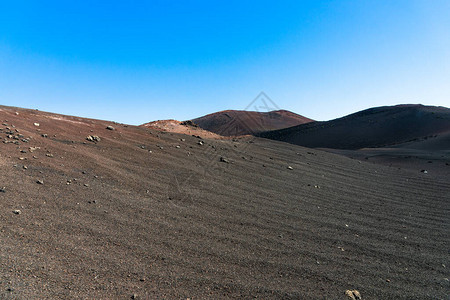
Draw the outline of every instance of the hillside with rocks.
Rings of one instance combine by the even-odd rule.
[[[436,173],[385,166],[301,146],[249,136],[224,140],[161,131],[156,129],[10,107],[0,106],[0,299],[209,299],[242,298],[283,299],[350,299],[359,295],[364,299],[446,299],[448,295],[450,180]]]

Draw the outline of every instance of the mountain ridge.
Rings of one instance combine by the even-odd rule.
[[[419,104],[403,104],[392,106],[385,106],[370,108],[328,121],[317,121],[278,130],[262,132],[256,135],[258,136],[313,148],[356,149],[371,147],[380,147],[405,143],[424,138],[429,138],[450,132],[450,108],[435,106],[427,106]]]

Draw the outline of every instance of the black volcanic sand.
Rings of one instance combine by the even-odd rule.
[[[329,152],[347,156],[353,159],[364,160],[367,162],[405,169],[413,173],[426,172],[427,176],[444,180],[450,178],[450,150],[440,151],[423,150],[406,148],[367,148],[363,149],[357,150],[324,149],[322,149]]]
[[[5,189],[0,194],[0,299],[129,299],[135,293],[138,299],[195,299],[246,298],[281,299],[345,299],[345,289],[358,289],[364,299],[447,299],[449,289],[449,256],[450,182],[448,176],[436,176],[361,161],[334,154],[269,140],[244,138],[233,141],[205,140],[202,146],[195,137],[106,122],[5,107],[0,107],[1,140],[15,141],[4,132],[17,129],[25,138],[32,137],[28,143],[0,143],[1,185]],[[85,141],[87,135],[97,135],[102,139],[98,142]],[[29,147],[41,147],[30,154]],[[105,129],[108,124],[116,130]]]

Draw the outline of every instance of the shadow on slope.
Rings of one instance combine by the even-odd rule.
[[[346,149],[354,149],[380,147],[408,143],[408,147],[414,147],[416,142],[422,142],[426,140],[438,138],[442,135],[450,133],[450,109],[443,107],[438,107],[418,105],[398,105],[372,108],[330,121],[320,122],[313,122],[275,131],[261,132],[258,136],[308,147],[319,148]],[[442,149],[446,142],[446,138],[437,140],[445,143],[441,145],[438,141],[432,147]]]

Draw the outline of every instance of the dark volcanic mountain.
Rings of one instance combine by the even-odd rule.
[[[313,120],[291,112],[290,111],[282,110],[267,112],[244,111],[234,110],[227,110],[206,115],[192,120],[196,124],[203,129],[210,131],[223,136],[229,136],[252,135],[265,131],[281,129],[307,123],[313,121]]]
[[[416,105],[398,105],[372,108],[330,121],[322,122],[313,122],[279,130],[260,133],[258,136],[304,146],[318,148],[349,149],[357,149],[369,147],[379,147],[396,145],[408,143],[408,147],[422,146],[432,144],[434,148],[447,145],[450,131],[450,109],[443,107]],[[423,142],[435,138],[439,143]]]

